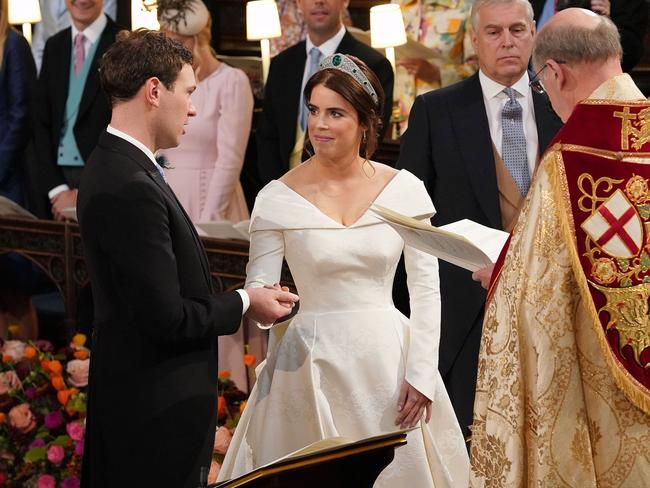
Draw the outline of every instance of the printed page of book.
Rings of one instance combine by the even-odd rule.
[[[249,232],[250,220],[245,220],[234,224],[225,220],[223,221],[197,222],[196,221],[195,226],[200,235],[220,239],[236,239],[249,241],[250,237]]]
[[[495,262],[508,237],[506,232],[484,226],[467,219],[441,227],[436,227],[374,204],[372,210],[397,231],[407,244],[417,249],[473,272]]]
[[[13,201],[5,197],[0,196],[0,216],[7,217],[16,217],[30,219],[36,219],[36,217],[30,212],[24,208]]]

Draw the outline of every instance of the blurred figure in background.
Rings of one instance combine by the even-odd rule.
[[[24,151],[30,135],[29,116],[29,104],[30,92],[34,84],[36,75],[34,63],[27,41],[8,24],[8,0],[0,0],[0,158],[0,194],[24,206],[23,181],[23,167]]]
[[[470,16],[472,0],[392,0],[401,6],[406,31],[408,36],[436,52],[437,56],[433,59],[407,58],[398,59],[395,88],[395,96],[399,101],[400,112],[404,120],[401,125],[402,130],[406,129],[408,115],[416,96],[457,82],[474,74],[478,68],[477,58],[471,43],[470,32],[471,25]]]
[[[36,71],[28,42],[8,24],[8,0],[0,0],[0,195],[14,201],[20,205],[24,205],[24,152],[30,134],[29,117],[29,95],[35,81]],[[9,327],[14,324],[18,326],[13,333],[16,338],[27,339],[36,338],[37,328],[37,317],[29,296],[29,272],[32,265],[19,255],[13,253],[0,255],[0,337],[7,339]]]
[[[211,16],[201,0],[187,0],[180,9],[178,1],[172,2],[163,0],[158,3],[158,14],[162,32],[186,46],[194,55],[194,69],[198,84],[196,91],[192,94],[193,103],[197,108],[197,116],[190,120],[180,146],[161,152],[172,169],[166,171],[167,180],[192,221],[228,220],[235,223],[246,219],[250,216],[239,180],[252,123],[253,97],[249,81],[244,72],[220,62],[211,46]]]
[[[48,39],[55,34],[71,25],[71,18],[66,6],[65,0],[39,0],[42,18],[42,21],[34,25],[34,29],[31,48],[38,72],[40,71],[45,44]],[[103,3],[103,10],[113,21],[117,21],[117,0],[105,0]]]

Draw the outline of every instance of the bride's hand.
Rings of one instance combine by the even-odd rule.
[[[285,286],[282,286],[278,283],[276,283],[272,285],[265,285],[264,288],[269,289],[278,290],[286,292],[290,292],[289,288]],[[282,305],[288,308],[293,308],[293,303],[290,303],[280,302]]]
[[[398,402],[398,414],[395,421],[395,425],[399,425],[402,428],[415,427],[426,410],[425,422],[428,423],[431,417],[431,406],[432,402],[424,395],[404,380],[400,390]]]

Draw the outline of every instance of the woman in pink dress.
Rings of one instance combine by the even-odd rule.
[[[171,168],[165,172],[170,185],[193,222],[225,220],[235,223],[247,219],[249,214],[239,180],[252,122],[253,106],[253,97],[249,81],[244,72],[220,62],[211,46],[211,16],[200,0],[189,0],[183,9],[165,8],[165,2],[160,2],[158,14],[162,32],[182,43],[193,52],[195,73],[198,85],[192,97],[198,115],[190,120],[179,146],[162,152]]]
[[[201,0],[187,0],[182,6],[178,1],[168,2],[160,0],[158,4],[158,16],[162,32],[182,43],[193,52],[197,88],[192,95],[193,103],[197,110],[197,115],[190,119],[180,146],[160,152],[166,158],[170,169],[164,170],[167,180],[182,205],[193,222],[227,220],[236,223],[249,218],[249,213],[239,179],[251,127],[253,108],[253,96],[249,81],[244,72],[220,62],[211,47],[211,21],[210,14]],[[234,335],[219,337],[219,369],[230,371],[232,379],[240,389],[247,390],[248,376],[243,360],[245,339],[244,334],[245,323]],[[251,343],[252,352],[262,358],[264,350],[258,331],[254,331],[248,341],[259,345],[256,349]]]

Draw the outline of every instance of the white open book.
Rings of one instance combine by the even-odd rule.
[[[373,205],[372,209],[376,214],[394,228],[408,245],[446,261],[468,270],[474,271],[495,263],[508,237],[508,233],[482,225],[467,219],[439,227],[435,227],[428,224],[377,205]]]
[[[63,209],[62,208],[61,214],[67,219],[76,222],[78,221],[77,216],[76,207],[67,207]]]
[[[0,216],[7,217],[14,217],[30,219],[36,219],[36,216],[35,216],[27,210],[8,198],[0,196]]]
[[[245,220],[234,224],[225,220],[223,221],[197,222],[196,221],[195,226],[200,235],[220,239],[236,239],[249,241],[250,237],[249,232],[250,220]]]

